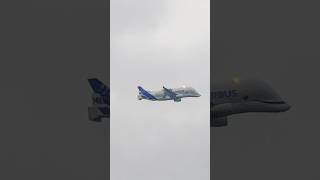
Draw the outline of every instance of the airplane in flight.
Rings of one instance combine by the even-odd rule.
[[[262,81],[256,80],[246,80],[234,79],[233,81],[220,83],[214,83],[212,89],[210,101],[210,127],[217,127],[224,126],[228,125],[228,121],[227,117],[231,115],[242,113],[255,112],[284,112],[290,109],[292,107],[284,101],[268,84]]]
[[[99,80],[95,78],[90,78],[92,79],[88,79],[88,81],[93,91],[92,96],[92,106],[88,107],[88,112],[89,120],[97,122],[101,122],[102,120],[102,118],[110,118],[110,91],[108,87],[103,83]]]
[[[147,99],[145,100],[157,101],[161,101],[172,100],[175,102],[180,102],[182,98],[189,97],[199,97],[201,96],[194,88],[190,87],[186,87],[184,86],[180,88],[170,89],[163,86],[163,88],[162,90],[154,91],[148,91],[144,89],[140,86],[138,86],[139,93],[138,96],[138,100]]]

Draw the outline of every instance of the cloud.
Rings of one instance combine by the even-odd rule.
[[[210,65],[209,0],[201,0],[147,1],[143,0],[133,1],[112,1],[111,6],[111,87],[111,179],[131,179],[135,180],[154,179],[209,179],[209,109]],[[154,90],[159,89],[164,85],[172,88],[183,85],[189,85],[194,87],[203,95],[199,98],[183,99],[181,103],[167,102],[137,101],[137,85],[141,85],[147,89]]]

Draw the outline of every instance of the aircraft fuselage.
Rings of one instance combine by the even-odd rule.
[[[223,126],[227,125],[227,116],[235,114],[251,112],[283,112],[289,110],[290,106],[285,102],[282,99],[269,85],[262,81],[254,80],[245,80],[241,81],[233,81],[221,83],[217,83],[213,84],[211,95],[211,126]]]
[[[160,101],[173,100],[178,102],[181,101],[181,98],[190,97],[198,97],[202,96],[193,88],[191,87],[185,87],[170,89],[166,89],[164,86],[164,89],[156,91],[147,91],[140,87],[138,88],[139,90],[138,99],[140,100],[145,99],[155,101]]]

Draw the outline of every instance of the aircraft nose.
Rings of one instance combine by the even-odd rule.
[[[280,112],[284,112],[289,110],[290,108],[291,110],[291,105],[287,104],[289,103],[286,103],[282,104],[282,105],[278,107],[278,111]]]
[[[289,111],[287,110],[291,109],[291,105],[290,105],[287,103],[285,103],[284,111]]]

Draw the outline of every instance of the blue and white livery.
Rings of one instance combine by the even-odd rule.
[[[163,89],[158,91],[148,91],[144,89],[140,86],[138,86],[139,93],[138,96],[138,100],[147,99],[145,100],[158,101],[172,100],[175,102],[180,102],[182,98],[189,97],[199,97],[201,96],[194,88],[190,87],[186,87],[184,86],[180,88],[170,89],[163,86]]]
[[[92,106],[88,107],[88,110],[89,120],[93,121],[100,122],[102,118],[109,118],[110,116],[110,91],[108,87],[103,83],[99,80],[95,78],[91,78],[93,79],[88,79],[88,81],[93,91],[92,96]]]

